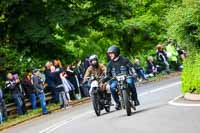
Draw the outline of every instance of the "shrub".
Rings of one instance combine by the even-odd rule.
[[[200,70],[199,72],[200,68],[200,55],[199,51],[194,51],[196,52],[191,52],[190,58],[189,56],[184,62],[184,69],[182,75],[182,91],[183,93],[190,92],[200,94]]]

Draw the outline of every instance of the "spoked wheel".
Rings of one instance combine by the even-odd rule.
[[[130,116],[131,114],[131,109],[130,98],[128,94],[127,90],[122,90],[124,103],[127,114],[127,116]]]
[[[97,94],[94,94],[92,97],[92,102],[94,110],[97,116],[100,116],[101,112],[100,103],[99,102],[99,98]]]

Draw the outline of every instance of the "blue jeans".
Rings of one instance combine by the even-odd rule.
[[[17,112],[19,115],[23,115],[24,113],[22,107],[23,109],[23,104],[24,104],[22,99],[22,95],[18,93],[14,93],[13,95],[13,99],[14,99],[16,105],[17,105],[16,109],[17,107]]]
[[[3,116],[1,110],[0,113],[0,125],[3,121]]]
[[[119,97],[116,91],[117,85],[118,85],[118,81],[116,80],[111,80],[109,84],[110,84],[110,88],[113,98],[116,103],[116,104],[120,104],[119,99]],[[129,89],[130,88],[132,94],[132,98],[135,102],[137,99],[137,93],[133,77],[130,77],[126,79],[126,81],[128,85]]]
[[[48,111],[46,107],[45,94],[43,93],[39,93],[38,96],[39,97],[42,110],[42,113],[47,113]]]
[[[143,69],[139,69],[141,70],[136,71],[140,79],[141,77],[145,80],[147,80],[147,78],[145,76],[144,70]]]
[[[36,101],[37,103],[36,98],[36,94],[35,93],[31,93],[30,96],[30,100],[32,107],[32,109],[36,109],[37,106],[35,105],[37,104]]]

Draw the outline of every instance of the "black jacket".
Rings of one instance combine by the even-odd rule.
[[[10,90],[12,94],[17,94],[22,93],[22,91],[20,87],[20,85],[18,82],[17,84],[15,80],[7,80],[6,83],[6,88]]]
[[[121,74],[121,66],[124,66],[126,69],[126,73],[128,74],[132,74],[133,65],[128,58],[121,56],[118,57],[120,58],[116,61],[111,61],[113,60],[109,61],[109,62],[107,66],[107,74],[106,72],[107,77],[112,78],[113,76]]]
[[[168,59],[167,55],[165,51],[157,51],[157,60],[163,62],[168,60]]]
[[[150,74],[148,73],[153,73],[153,70],[156,69],[156,64],[153,62],[151,62],[147,61],[147,73]]]

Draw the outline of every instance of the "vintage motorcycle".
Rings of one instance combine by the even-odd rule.
[[[136,110],[136,108],[133,102],[132,98],[132,94],[130,88],[129,89],[128,85],[126,81],[128,77],[129,78],[130,77],[127,72],[127,70],[125,66],[121,66],[120,71],[122,72],[119,74],[114,76],[114,78],[118,81],[118,85],[116,89],[116,90],[118,93],[120,101],[122,108],[126,110],[127,116],[130,116],[132,111],[131,112],[131,107],[134,110]]]
[[[111,104],[111,94],[106,92],[106,90],[102,90],[100,87],[100,83],[102,78],[100,77],[95,76],[91,76],[90,78],[91,86],[89,92],[91,97],[94,110],[97,116],[100,116],[101,115],[101,111],[105,109],[106,112],[110,112]]]

